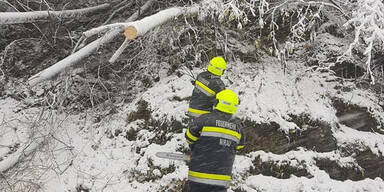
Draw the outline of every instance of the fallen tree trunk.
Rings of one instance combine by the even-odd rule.
[[[0,13],[0,24],[13,24],[28,23],[35,22],[35,21],[47,19],[53,16],[61,18],[74,18],[82,16],[89,13],[102,11],[103,10],[108,8],[111,6],[108,4],[104,4],[97,6],[88,8],[72,10],[54,11],[44,11],[22,12],[6,12]]]
[[[50,79],[62,71],[66,68],[71,66],[77,63],[86,57],[90,55],[100,46],[107,43],[111,41],[125,30],[117,28],[110,31],[100,38],[87,45],[78,51],[68,56],[62,60],[46,69],[34,75],[28,79],[29,86],[33,86],[43,81]],[[142,12],[146,10],[153,4],[154,0],[150,0],[140,8]],[[125,22],[130,22],[138,18],[139,14],[139,10],[130,17]]]
[[[48,68],[29,78],[28,82],[31,87],[41,82],[49,79],[53,77],[58,74],[65,69],[75,64],[81,60],[88,56],[101,45],[111,41],[116,36],[125,30],[122,28],[116,28],[104,35],[103,37],[96,40],[90,44],[78,51],[62,60]],[[169,20],[182,14],[190,15],[198,12],[199,8],[198,6],[195,6],[186,8],[178,7],[168,9],[161,11],[156,14],[144,18],[144,19],[130,23],[128,23],[137,18],[138,12],[133,15],[126,21],[128,27],[126,28],[124,33],[127,39],[133,39],[138,36],[143,35],[150,30],[160,25]],[[153,2],[153,0],[149,0],[140,10],[142,11],[148,9]],[[122,46],[118,51],[117,49],[117,54],[121,53],[126,46]],[[110,62],[113,62],[119,55],[115,54]],[[128,44],[126,40],[124,45]],[[98,27],[102,29],[104,27]]]
[[[178,7],[171,8],[161,11],[156,14],[146,17],[141,20],[133,22],[126,28],[124,34],[126,38],[130,40],[134,39],[139,36],[143,35],[151,29],[152,29],[164,23],[169,20],[178,16],[182,14],[187,15],[191,15],[195,14],[199,11],[199,7],[197,6],[193,6],[195,7],[190,7],[186,8]]]
[[[153,15],[146,17],[141,20],[133,22],[127,25],[124,32],[126,39],[120,47],[114,54],[109,61],[110,63],[114,63],[128,45],[128,41],[136,38],[139,36],[143,35],[149,31],[150,30],[166,22],[171,19],[179,16],[183,14],[186,15],[192,15],[197,14],[199,10],[199,6],[192,6],[194,7],[189,7],[185,8],[179,7],[170,8],[159,12]]]

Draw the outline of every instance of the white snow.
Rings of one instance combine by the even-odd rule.
[[[384,136],[380,134],[376,133],[366,132],[361,132],[343,125],[341,125],[340,129],[334,132],[333,136],[337,139],[339,145],[347,145],[354,144],[357,146],[363,146],[359,149],[362,150],[366,150],[364,149],[369,148],[374,154],[379,155],[383,155],[384,153]]]
[[[359,181],[355,181],[347,180],[343,182],[330,179],[328,175],[322,171],[314,177],[310,179],[303,177],[297,177],[293,176],[288,179],[278,179],[273,177],[260,175],[251,176],[246,180],[246,184],[245,189],[250,192],[269,191],[298,191],[325,192],[323,191],[332,192],[341,192],[364,191],[384,191],[384,183],[381,178],[371,179],[367,179]]]
[[[229,80],[236,82],[229,87],[239,92],[244,92],[244,94],[240,95],[240,99],[243,104],[239,106],[238,116],[249,118],[257,122],[267,122],[274,121],[280,124],[282,130],[288,133],[290,129],[298,129],[295,124],[289,122],[290,118],[287,114],[308,114],[312,117],[321,120],[332,122],[336,120],[335,111],[331,105],[329,95],[333,94],[337,91],[331,89],[335,84],[325,82],[327,75],[319,72],[303,71],[301,73],[297,71],[291,71],[295,66],[288,66],[286,74],[277,66],[264,66],[265,70],[261,71],[262,66],[250,66],[240,62],[235,62],[231,68]],[[264,62],[269,63],[278,62],[272,59]],[[294,65],[298,64],[290,63]]]

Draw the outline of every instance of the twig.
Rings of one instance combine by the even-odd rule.
[[[350,18],[344,11],[340,6],[340,5],[333,0],[328,0],[333,4],[334,4],[343,15],[345,18],[349,20]]]
[[[27,11],[27,8],[30,12],[31,11],[33,10],[29,7],[25,5],[17,0],[16,1],[23,9]]]
[[[134,1],[130,1],[129,3],[121,7],[114,11],[102,25],[106,25],[115,15],[117,13],[121,11],[122,10],[126,9],[128,7],[132,6],[133,2]],[[122,2],[117,6],[115,7],[119,7],[120,4],[121,6],[124,2],[125,4],[127,0],[126,0]]]
[[[87,39],[83,36],[80,37],[80,38],[73,49],[71,53],[72,55],[75,51],[76,52],[77,49],[82,42],[86,40]]]
[[[6,4],[15,10],[18,11],[16,7],[15,7],[10,3],[6,0],[1,0],[0,2],[2,2]]]
[[[11,190],[12,192],[13,190],[12,186],[7,179],[7,176],[6,178],[2,172],[0,172],[0,176],[4,179]]]
[[[103,192],[105,188],[106,188],[113,177],[112,175],[108,180],[107,182],[103,187],[101,191]]]
[[[73,159],[72,159],[69,164],[65,167],[63,171],[60,172],[60,176],[61,175],[67,171],[69,167],[73,165]]]
[[[123,4],[127,3],[127,0],[124,0],[122,1],[113,7],[113,10],[118,9],[119,6],[120,8]]]

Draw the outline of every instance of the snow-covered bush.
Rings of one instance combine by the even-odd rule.
[[[202,1],[200,17],[205,17],[210,16],[216,18],[221,23],[227,25],[234,26],[245,33],[252,33],[254,44],[256,48],[265,50],[268,54],[279,57],[284,63],[287,55],[292,54],[296,43],[313,38],[316,26],[325,18],[321,16],[322,10],[336,10],[336,14],[344,14],[343,10],[335,4],[328,3],[321,1],[279,0],[281,1],[269,0],[216,0],[212,1]]]
[[[366,58],[365,67],[373,85],[375,82],[375,76],[373,68],[375,68],[374,64],[372,61],[376,55],[382,55],[384,50],[384,6],[383,1],[379,0],[358,0],[358,3],[356,4],[356,8],[353,12],[352,17],[344,26],[353,28],[355,32],[353,41],[350,45],[344,56],[341,60],[348,58],[352,56],[353,50],[361,50]]]
[[[225,25],[235,26],[238,30],[242,30],[246,33],[253,33],[256,48],[261,48],[271,55],[278,56],[281,60],[285,60],[287,55],[292,54],[295,44],[302,41],[309,40],[313,40],[316,36],[316,31],[318,27],[323,22],[334,17],[346,18],[344,26],[352,29],[355,37],[343,56],[339,58],[337,62],[341,62],[350,59],[353,53],[360,53],[364,55],[366,61],[363,65],[372,83],[375,83],[375,69],[381,63],[375,64],[374,59],[383,55],[384,29],[384,5],[381,0],[335,1],[326,2],[322,1],[282,0],[214,0],[212,1],[202,1],[200,17],[203,18],[209,16],[216,19],[221,23]]]

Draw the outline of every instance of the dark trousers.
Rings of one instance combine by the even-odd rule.
[[[227,192],[227,190],[226,188],[222,186],[210,185],[206,184],[198,183],[192,181],[188,181],[188,191],[186,192]]]

